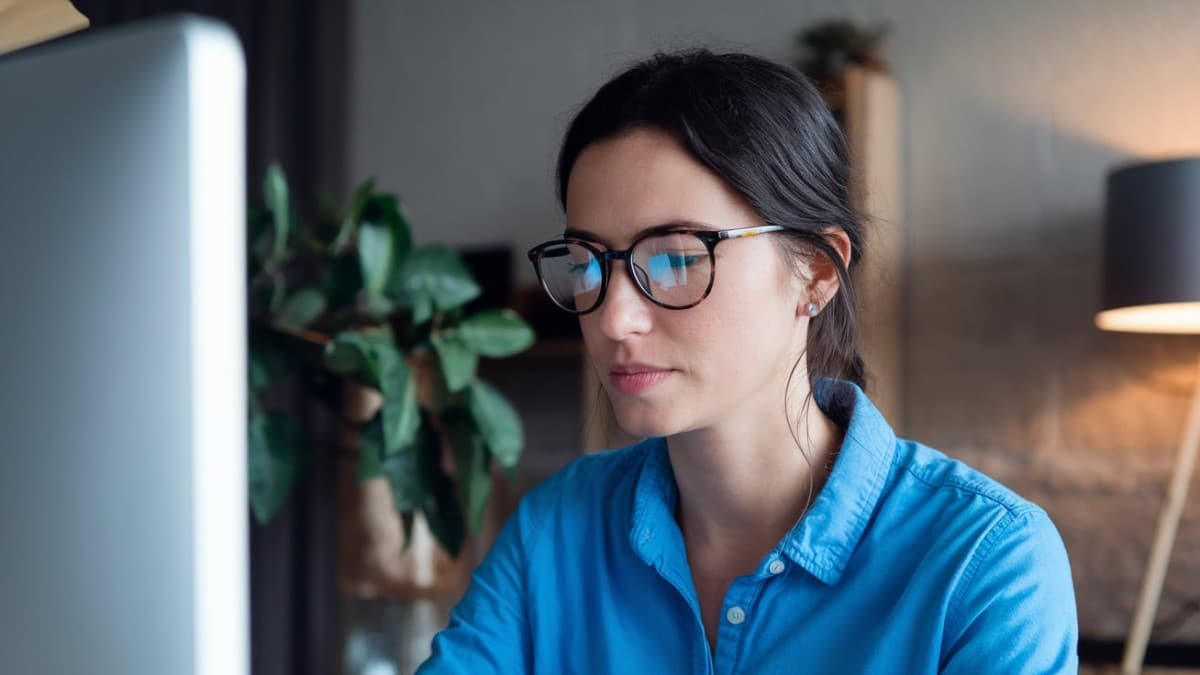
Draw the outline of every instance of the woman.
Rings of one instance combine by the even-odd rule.
[[[578,459],[529,493],[498,537],[420,673],[1064,673],[1077,671],[1075,602],[1066,551],[1046,512],[983,475],[919,443],[898,439],[864,393],[864,365],[858,354],[852,279],[862,253],[863,227],[850,202],[845,142],[817,92],[796,72],[753,56],[697,51],[653,56],[606,83],[578,114],[567,131],[558,161],[558,187],[568,226],[563,236],[529,252],[544,289],[561,308],[579,315],[585,345],[623,429],[647,439],[632,446]]]

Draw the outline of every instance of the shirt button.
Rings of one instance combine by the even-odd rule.
[[[773,575],[779,574],[784,571],[785,565],[783,561],[776,559],[771,562],[769,566],[769,572]]]
[[[745,612],[739,606],[733,606],[727,612],[726,617],[729,623],[735,625],[742,623],[745,618]]]

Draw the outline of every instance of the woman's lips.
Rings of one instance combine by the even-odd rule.
[[[627,368],[623,369],[615,369],[609,373],[609,379],[615,389],[627,395],[635,395],[647,391],[667,378],[673,371],[666,369],[644,368]]]

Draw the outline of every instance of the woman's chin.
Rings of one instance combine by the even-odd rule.
[[[628,435],[641,438],[645,437],[668,436],[677,432],[679,425],[668,415],[658,413],[643,406],[625,408],[614,404],[613,409],[615,418],[618,425]]]

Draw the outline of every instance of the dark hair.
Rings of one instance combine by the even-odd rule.
[[[810,387],[823,375],[849,380],[865,388],[865,367],[858,350],[857,312],[851,274],[861,259],[863,244],[862,220],[851,204],[849,164],[844,136],[817,89],[797,70],[746,54],[715,54],[705,48],[665,54],[661,52],[628,68],[601,87],[576,115],[565,135],[557,162],[557,187],[559,202],[565,210],[568,180],[576,160],[585,147],[635,127],[649,127],[671,134],[698,160],[738,192],[767,223],[788,227],[786,235],[776,235],[792,263],[818,252],[833,262],[840,279],[840,289],[822,312],[812,320],[806,349]],[[843,267],[840,255],[820,233],[832,227],[846,232],[853,247],[849,267]]]

